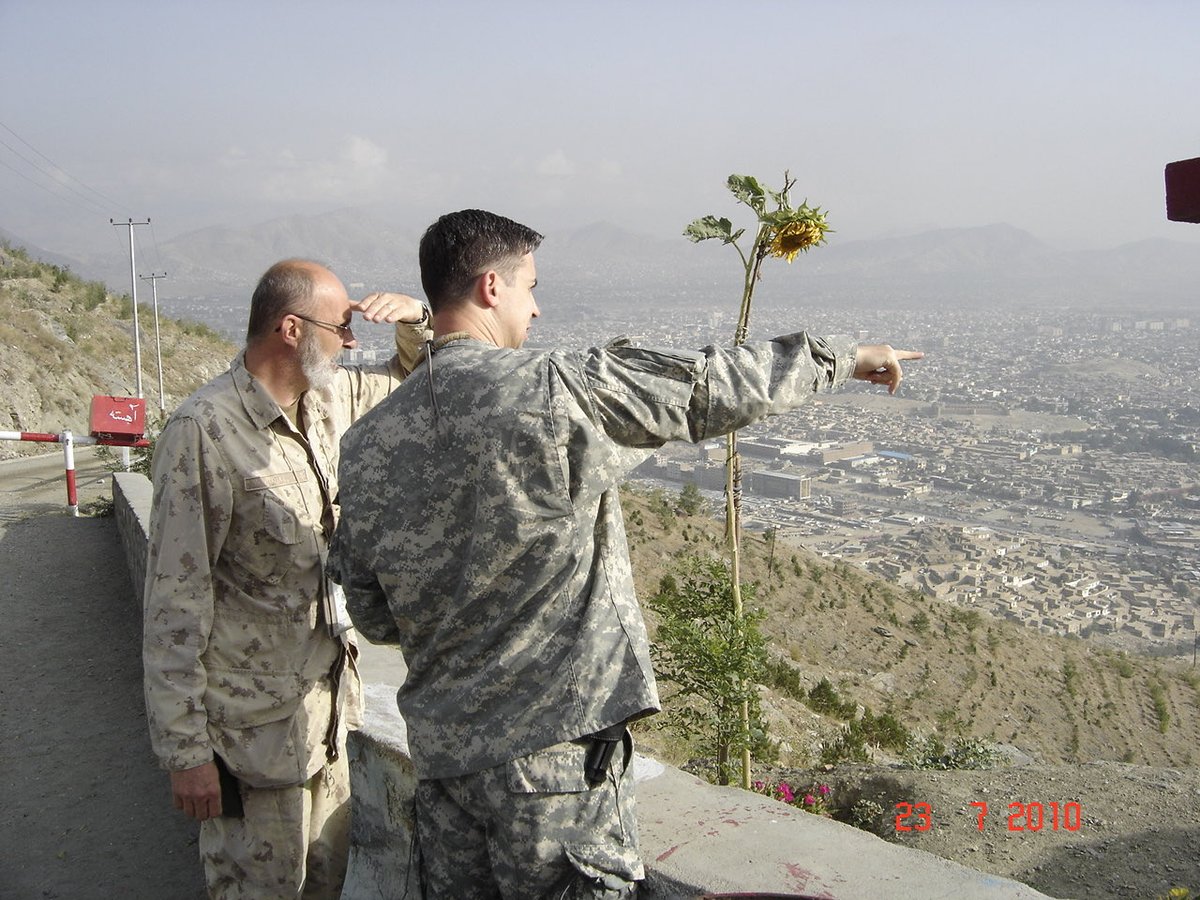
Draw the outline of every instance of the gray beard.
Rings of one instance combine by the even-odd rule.
[[[311,390],[322,390],[331,386],[338,369],[337,356],[331,358],[324,356],[315,334],[306,334],[301,340],[299,348],[301,370]]]

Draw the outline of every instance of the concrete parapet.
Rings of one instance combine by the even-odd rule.
[[[408,880],[417,876],[409,869],[414,828],[413,806],[416,778],[408,752],[406,725],[395,705],[396,686],[369,684],[364,686],[368,720],[365,729],[349,734],[348,748],[353,804],[351,855],[347,879],[341,900],[378,900],[382,897],[403,897]],[[414,879],[409,897],[419,896]]]
[[[142,601],[142,590],[145,580],[148,545],[148,533],[152,494],[152,485],[144,475],[127,472],[113,474],[112,483],[113,508],[119,535],[125,554],[136,605],[141,609]]]
[[[881,897],[970,900],[1037,900],[1046,896],[1019,882],[987,875],[921,851],[896,846],[866,832],[735,787],[718,787],[640,754],[635,757],[639,832],[647,876],[638,894],[642,900],[682,900],[717,895],[825,898],[829,900],[877,900]],[[353,849],[343,900],[373,900],[405,896],[413,834],[412,799],[416,781],[408,754],[406,727],[396,708],[394,685],[367,685],[364,728],[350,735],[349,747],[354,804]]]

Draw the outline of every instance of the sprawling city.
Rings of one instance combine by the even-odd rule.
[[[1200,407],[1189,369],[1200,351],[1200,333],[1185,316],[1016,310],[907,312],[821,309],[784,314],[773,308],[762,312],[752,334],[759,338],[805,328],[815,334],[840,333],[926,351],[927,358],[911,365],[897,397],[855,382],[801,409],[739,433],[743,464],[744,518],[748,528],[776,530],[776,537],[878,573],[893,582],[953,604],[977,608],[1039,630],[1152,654],[1193,655],[1200,586]],[[642,343],[678,347],[730,344],[733,314],[644,310],[623,327],[603,313],[588,324],[553,325],[553,314],[538,322],[531,342],[546,346],[577,346],[602,342],[621,332]],[[638,472],[640,479],[675,491],[692,482],[716,501],[724,488],[726,447],[724,440],[696,446],[672,444],[659,451]]]

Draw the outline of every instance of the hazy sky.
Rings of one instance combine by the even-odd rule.
[[[703,213],[737,214],[723,184],[730,172],[746,172],[778,185],[786,168],[798,179],[796,194],[828,209],[839,240],[1006,221],[1049,241],[1103,247],[1156,236],[1200,243],[1200,226],[1166,221],[1162,166],[1200,154],[1200,4],[1193,0],[976,2],[683,0],[556,2],[367,2],[0,0],[0,227],[54,251],[115,245],[108,220],[151,217],[157,240],[211,224],[248,224],[283,215],[366,205],[417,228],[448,210],[482,205],[546,231],[604,220],[666,238]]]

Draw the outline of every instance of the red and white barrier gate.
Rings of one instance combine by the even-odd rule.
[[[123,441],[119,442],[102,440],[88,436],[74,437],[70,431],[65,431],[60,434],[29,432],[0,431],[0,440],[14,440],[49,443],[62,443],[64,452],[67,500],[72,515],[78,516],[78,502],[74,453],[74,445],[105,445],[127,447],[150,447],[150,441],[143,439],[132,442]]]
[[[140,398],[97,395],[92,397],[91,412],[91,435],[76,437],[67,429],[60,434],[28,432],[0,431],[0,439],[52,443],[62,443],[64,451],[68,506],[74,516],[78,515],[74,452],[74,445],[99,445],[125,447],[149,447],[151,442],[144,439],[145,423],[145,400]]]

